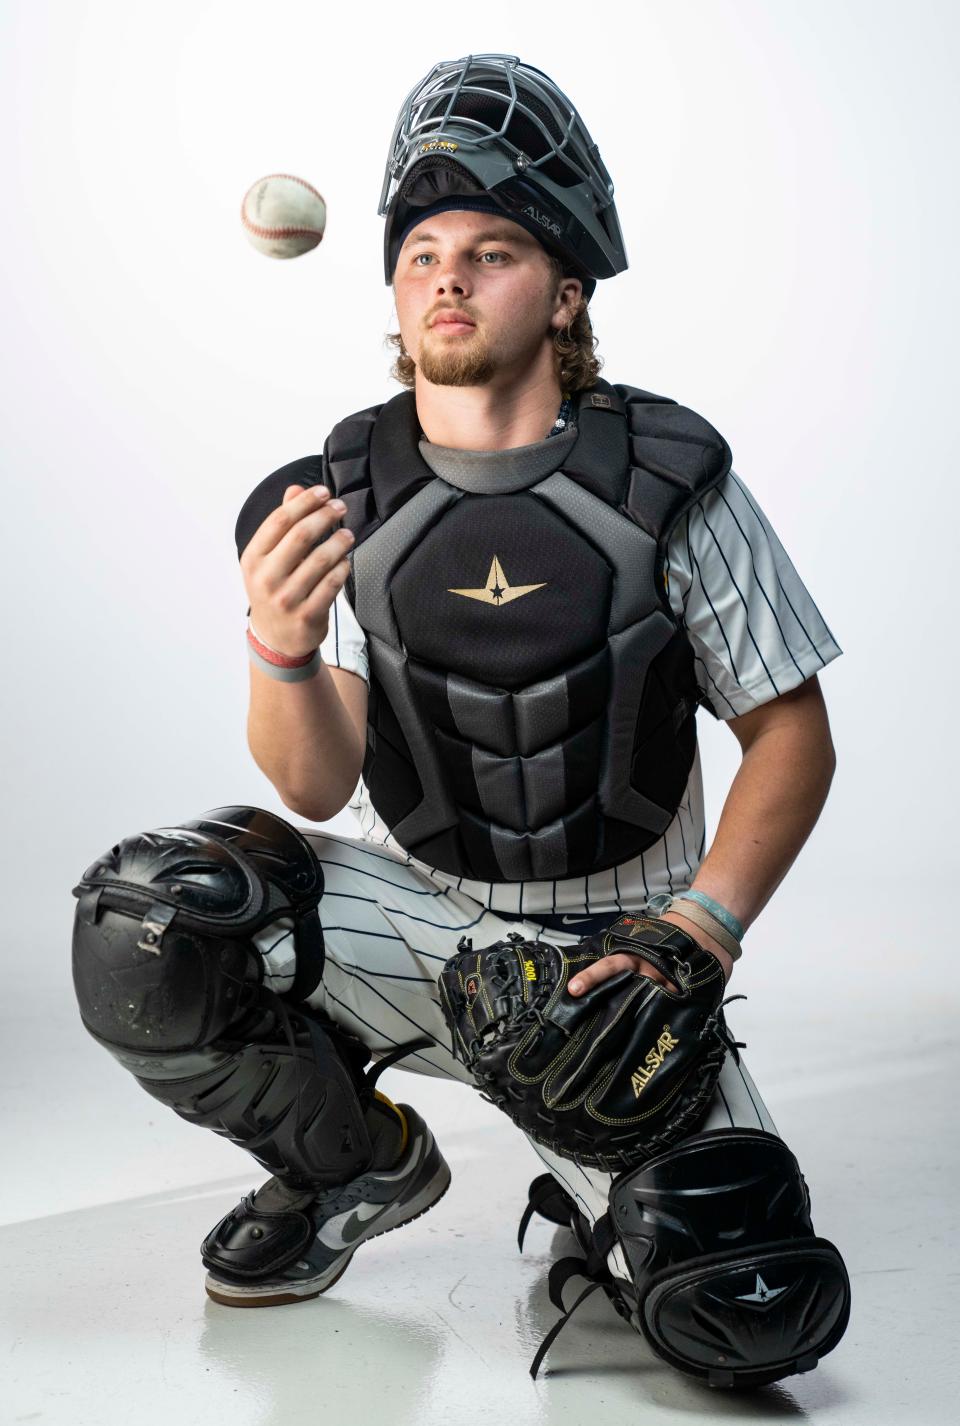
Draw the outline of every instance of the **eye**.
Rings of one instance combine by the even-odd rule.
[[[481,261],[489,258],[495,260],[484,265],[499,265],[509,259],[508,255],[502,252],[490,251],[486,251],[480,255]]]
[[[426,265],[420,261],[425,258],[428,261],[432,261],[433,255],[429,253],[419,253],[414,256],[413,263],[414,266],[421,265]]]

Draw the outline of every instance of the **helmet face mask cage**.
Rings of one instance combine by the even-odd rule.
[[[510,55],[482,55],[438,64],[408,95],[394,128],[378,211],[387,217],[385,240],[385,278],[390,283],[400,247],[399,238],[416,209],[447,195],[484,193],[525,226],[542,229],[544,242],[571,263],[572,271],[593,278],[611,276],[628,266],[613,199],[613,185],[597,149],[572,103],[545,74]]]

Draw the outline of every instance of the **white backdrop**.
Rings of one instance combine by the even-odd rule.
[[[660,391],[700,410],[728,436],[738,469],[768,514],[845,652],[822,676],[840,764],[825,814],[789,878],[752,933],[738,988],[795,980],[811,964],[856,970],[911,959],[914,985],[934,984],[936,909],[922,904],[890,931],[882,915],[955,873],[953,753],[955,524],[954,339],[957,311],[957,8],[937,0],[702,0],[589,7],[557,2],[482,8],[169,0],[163,4],[5,0],[0,49],[4,158],[3,366],[4,935],[8,976],[66,984],[73,881],[116,838],[236,800],[284,810],[246,751],[245,600],[231,535],[244,496],[269,470],[319,448],[333,420],[392,393],[383,334],[392,326],[376,206],[393,118],[407,91],[437,59],[505,49],[546,70],[580,107],[614,178],[631,270],[599,289],[592,308],[607,377]],[[278,169],[307,177],[328,199],[329,231],[318,251],[286,264],[257,255],[241,234],[238,205],[253,180]],[[711,833],[739,756],[734,738],[700,716]],[[814,896],[822,910],[817,923],[798,915]]]

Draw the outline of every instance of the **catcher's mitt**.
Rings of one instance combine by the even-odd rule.
[[[470,1071],[482,1092],[537,1141],[567,1157],[615,1172],[635,1164],[695,1130],[709,1104],[727,1049],[737,1050],[727,1033],[722,1013],[724,973],[718,960],[675,924],[645,916],[623,916],[603,932],[563,949],[544,941],[526,941],[517,933],[477,951],[466,937],[439,976],[442,1009],[453,1036],[453,1053]],[[675,992],[634,971],[622,971],[574,998],[567,990],[568,981],[584,966],[616,951],[642,955],[678,988]]]

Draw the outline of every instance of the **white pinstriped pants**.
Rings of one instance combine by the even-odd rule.
[[[440,1009],[436,980],[443,963],[455,952],[460,936],[467,933],[480,948],[515,930],[532,939],[543,929],[534,918],[512,919],[486,909],[461,892],[439,886],[387,848],[302,827],[323,869],[326,885],[319,909],[327,955],[323,981],[307,1002],[359,1037],[376,1056],[405,1041],[427,1035],[437,1041],[433,1048],[413,1052],[396,1066],[406,1071],[458,1080],[473,1087],[473,1080],[449,1051],[450,1036]],[[701,1129],[736,1126],[778,1132],[744,1064],[727,1055],[713,1106]],[[605,1211],[612,1174],[575,1164],[529,1139],[534,1151],[574,1199],[591,1224]],[[627,1279],[629,1275],[617,1246],[610,1255],[610,1270]],[[579,936],[548,930],[544,937],[559,944],[575,944]]]

